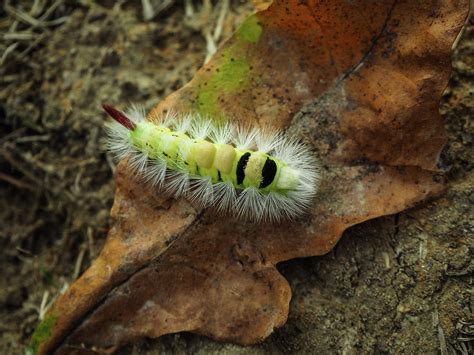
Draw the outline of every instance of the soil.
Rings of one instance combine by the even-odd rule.
[[[217,24],[222,5],[207,6],[195,1],[193,14],[180,2],[175,2],[148,21],[144,21],[140,2],[84,1],[72,6],[68,1],[42,2],[19,1],[0,10],[0,31],[2,35],[0,63],[0,265],[3,275],[0,281],[0,352],[6,354],[21,353],[39,319],[53,299],[86,269],[101,249],[108,230],[108,218],[114,192],[114,161],[104,152],[103,115],[100,103],[141,103],[148,109],[190,80],[209,52],[207,38]],[[146,340],[123,349],[121,353],[293,353],[387,354],[391,353],[474,354],[474,238],[473,116],[474,112],[474,16],[470,21],[454,52],[453,63],[454,71],[440,108],[446,122],[448,141],[443,157],[449,178],[448,190],[442,197],[405,212],[370,221],[347,230],[334,250],[325,256],[294,260],[280,264],[279,269],[290,282],[293,293],[288,322],[261,344],[248,348],[215,342],[204,337],[183,333],[165,336],[157,340]],[[218,43],[227,38],[253,8],[246,2],[232,1],[227,11]],[[18,11],[30,14],[37,22],[21,16]]]

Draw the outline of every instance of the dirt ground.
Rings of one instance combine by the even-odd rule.
[[[109,213],[114,193],[114,163],[104,151],[103,115],[100,103],[141,103],[148,109],[167,95],[186,83],[203,63],[212,46],[226,38],[253,8],[246,2],[232,1],[226,10],[223,2],[195,1],[193,9],[178,0],[148,21],[144,20],[140,1],[81,1],[75,6],[68,1],[19,1],[0,9],[0,242],[0,265],[3,275],[0,279],[0,351],[3,355],[21,353],[36,324],[56,295],[73,282],[98,254],[107,234]],[[293,294],[288,322],[262,344],[248,348],[214,342],[206,338],[186,333],[165,336],[157,340],[147,340],[124,349],[120,353],[269,353],[416,354],[474,354],[474,287],[473,282],[474,218],[473,122],[474,112],[474,19],[472,17],[453,56],[454,72],[441,105],[449,140],[443,158],[448,170],[449,188],[445,196],[408,211],[364,223],[348,230],[334,250],[325,256],[289,261],[278,266],[290,283]],[[222,27],[222,35],[215,34],[215,27]],[[219,18],[223,13],[224,19],[219,26]],[[121,44],[111,48],[112,41]]]

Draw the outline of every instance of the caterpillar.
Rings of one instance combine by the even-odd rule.
[[[134,108],[125,113],[105,104],[102,108],[115,120],[105,123],[108,136],[108,148],[119,160],[126,158],[129,168],[153,187],[161,188],[167,193],[176,197],[184,196],[204,207],[215,207],[219,213],[231,213],[244,220],[277,222],[283,219],[293,219],[305,213],[311,206],[319,185],[320,175],[318,164],[308,147],[298,141],[270,128],[259,129],[230,123],[217,123],[207,118],[192,114],[179,115],[172,112],[165,113],[153,121],[145,119],[145,111]]]

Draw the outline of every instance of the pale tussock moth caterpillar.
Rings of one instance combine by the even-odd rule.
[[[184,196],[204,207],[214,207],[220,212],[230,212],[242,219],[257,221],[278,221],[285,218],[292,219],[302,215],[308,210],[318,189],[320,175],[317,163],[309,149],[295,139],[268,128],[259,129],[226,123],[220,124],[199,116],[190,114],[180,115],[168,112],[155,121],[146,121],[144,111],[134,108],[125,114],[107,105],[103,105],[104,110],[115,120],[106,124],[106,129],[109,137],[108,148],[119,159],[126,158],[131,169],[153,187],[159,187],[175,197]]]

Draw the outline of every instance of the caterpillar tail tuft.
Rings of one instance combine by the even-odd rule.
[[[204,207],[213,207],[222,213],[232,214],[243,220],[276,222],[285,219],[294,219],[305,214],[310,209],[319,186],[320,178],[319,166],[310,149],[293,137],[286,137],[283,133],[267,128],[261,129],[236,125],[229,123],[216,123],[198,115],[188,114],[180,115],[170,112],[162,115],[154,122],[146,120],[144,111],[136,108],[124,113],[104,103],[103,108],[114,120],[105,124],[108,137],[108,149],[119,159],[126,159],[129,166],[134,172],[152,187],[157,187],[176,197],[184,196]]]

